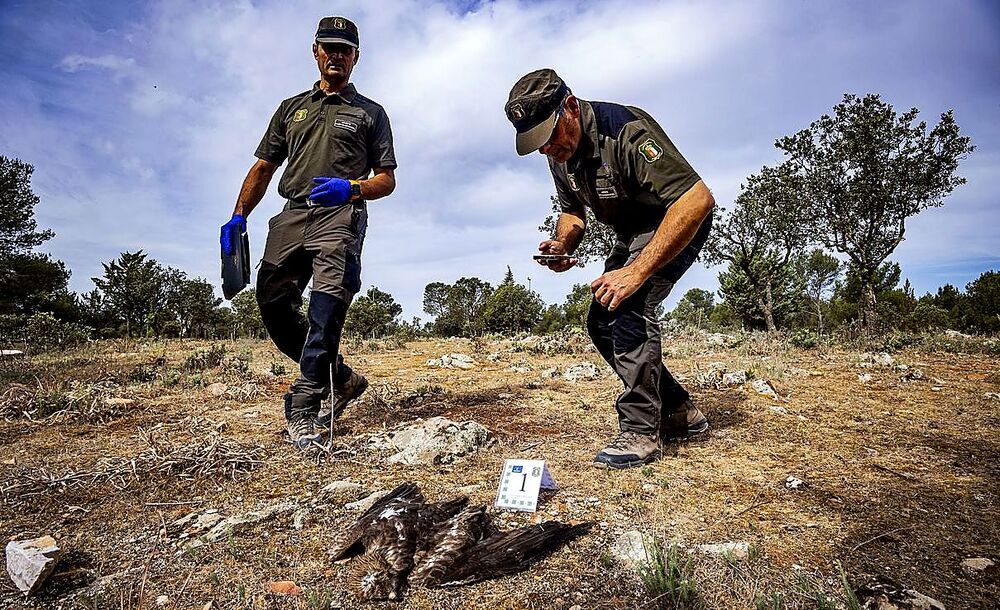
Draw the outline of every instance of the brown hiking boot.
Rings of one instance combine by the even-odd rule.
[[[349,403],[363,394],[368,387],[368,381],[364,376],[352,371],[350,378],[343,385],[334,387],[330,394],[329,401],[324,401],[316,420],[317,426],[328,427],[333,419],[338,419]]]
[[[623,469],[642,465],[653,461],[659,457],[661,448],[656,435],[645,435],[630,431],[621,431],[615,437],[603,450],[598,453],[594,459],[595,466],[617,469]]]
[[[706,416],[688,398],[678,410],[673,413],[664,415],[661,419],[661,432],[660,436],[662,442],[673,442],[686,440],[707,430],[709,426],[709,422]]]
[[[314,444],[320,444],[322,440],[321,436],[315,425],[313,418],[309,417],[301,417],[286,421],[286,429],[290,440],[296,449],[303,450]]]

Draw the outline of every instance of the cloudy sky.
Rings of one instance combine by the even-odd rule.
[[[994,1],[841,1],[625,2],[539,1],[455,2],[165,1],[161,2],[0,0],[0,153],[34,163],[39,224],[57,233],[42,249],[69,264],[74,291],[88,291],[103,262],[140,247],[159,261],[219,283],[218,227],[226,221],[264,129],[279,101],[309,88],[317,77],[309,46],[318,18],[336,11],[359,24],[363,51],[353,79],[360,91],[383,104],[391,118],[399,164],[395,194],[370,205],[370,227],[364,255],[364,282],[390,292],[404,305],[406,317],[420,315],[423,286],[472,274],[497,284],[509,264],[520,281],[530,283],[547,302],[561,302],[573,283],[588,281],[600,274],[596,264],[556,276],[531,262],[553,187],[542,156],[517,157],[502,108],[511,84],[525,72],[553,66],[581,98],[638,105],[653,114],[724,205],[732,201],[746,175],[781,159],[773,140],[808,125],[848,93],[878,92],[899,109],[917,106],[929,122],[950,108],[978,149],[959,168],[968,181],[940,207],[913,219],[895,257],[919,293],[949,282],[962,286],[988,268],[1000,268],[1000,171],[1000,11]],[[249,220],[255,259],[262,251],[268,218],[280,208],[275,179],[267,196]],[[667,301],[670,305],[690,287],[717,288],[716,271],[697,265]]]

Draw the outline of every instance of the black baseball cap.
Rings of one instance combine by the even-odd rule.
[[[505,109],[506,115],[516,129],[516,152],[522,156],[527,155],[543,146],[551,137],[560,107],[570,90],[554,70],[546,68],[529,73],[517,81],[511,90]]]
[[[357,26],[351,21],[344,17],[335,16],[331,17],[325,17],[320,20],[315,37],[315,41],[319,43],[341,43],[348,44],[356,48],[359,48],[359,36]]]

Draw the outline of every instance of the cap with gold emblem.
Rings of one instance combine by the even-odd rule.
[[[562,102],[571,91],[554,70],[546,68],[529,73],[517,81],[511,90],[505,109],[508,118],[516,129],[516,150],[519,155],[526,155],[542,147],[551,137]]]
[[[315,37],[315,41],[321,43],[341,43],[348,44],[356,48],[359,48],[359,36],[357,27],[353,22],[348,19],[343,17],[334,16],[332,17],[325,17],[320,20]]]

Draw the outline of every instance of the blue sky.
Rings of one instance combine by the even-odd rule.
[[[638,105],[654,115],[725,207],[732,201],[746,175],[781,159],[772,141],[806,126],[848,93],[878,92],[899,109],[916,106],[930,123],[949,108],[978,149],[959,168],[968,181],[944,205],[912,219],[895,257],[919,294],[947,282],[962,286],[988,268],[1000,268],[1000,204],[1000,13],[995,2],[752,2],[415,2],[117,2],[0,0],[0,153],[34,163],[38,223],[57,232],[42,248],[72,268],[71,288],[88,292],[101,264],[125,250],[143,249],[157,260],[218,283],[218,227],[227,220],[266,123],[281,100],[309,88],[317,78],[309,47],[318,18],[335,11],[355,19],[362,34],[362,57],[353,78],[360,91],[383,104],[391,118],[399,163],[397,192],[371,205],[363,280],[395,295],[408,317],[420,314],[423,285],[473,275],[497,284],[509,266],[548,302],[561,302],[573,283],[588,282],[600,273],[597,264],[556,276],[531,262],[553,187],[542,156],[517,157],[502,108],[511,84],[525,72],[553,66],[581,98]],[[280,209],[275,182],[249,221],[254,257],[263,250],[267,219]],[[717,288],[716,271],[699,264],[686,275],[667,302],[670,307],[689,287]]]

